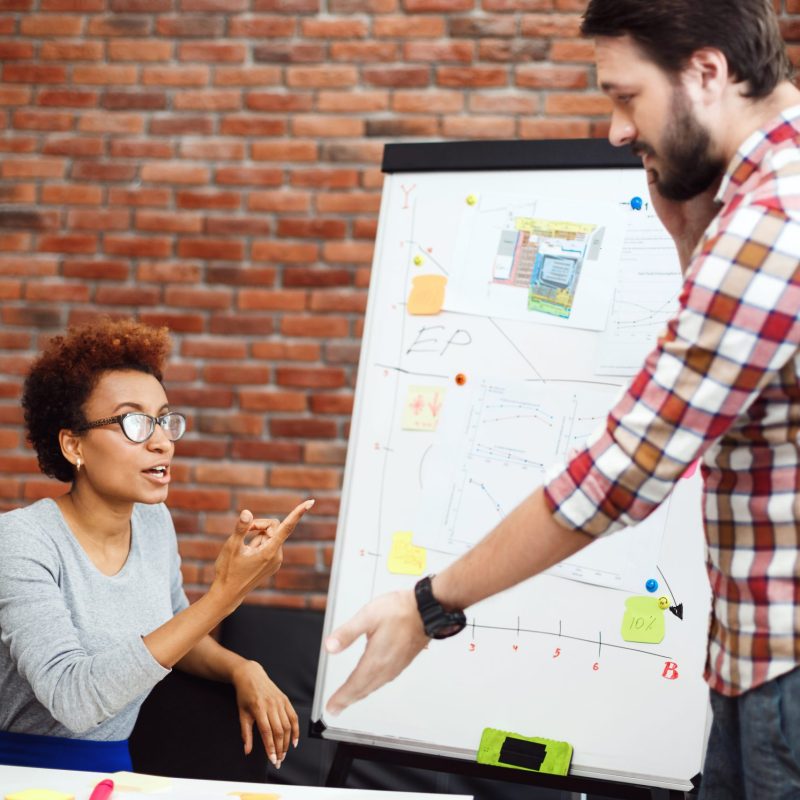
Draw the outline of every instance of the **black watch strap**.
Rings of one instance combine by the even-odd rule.
[[[439,601],[433,596],[431,580],[434,576],[430,575],[421,579],[415,586],[415,594],[417,605],[423,624],[426,635],[432,638],[441,639],[457,634],[466,626],[466,618],[463,611],[446,611]]]

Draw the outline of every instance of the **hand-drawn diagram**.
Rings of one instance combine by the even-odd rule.
[[[604,329],[610,305],[621,245],[620,211],[612,204],[589,206],[573,199],[567,202],[550,197],[535,200],[488,194],[464,211],[445,304],[445,309],[467,313],[486,313],[500,317],[598,330]]]

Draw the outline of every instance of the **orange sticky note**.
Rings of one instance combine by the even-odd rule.
[[[408,313],[414,315],[435,315],[441,311],[444,301],[447,277],[439,275],[422,275],[412,278],[412,287],[407,306]]]

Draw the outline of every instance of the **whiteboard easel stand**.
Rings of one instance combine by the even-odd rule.
[[[486,765],[462,759],[345,742],[337,742],[337,748],[325,783],[327,787],[346,788],[347,777],[355,759],[360,759],[399,766],[514,783],[528,784],[536,787],[553,789],[579,796],[583,794],[595,794],[619,800],[690,800],[694,793],[688,794],[682,791],[620,782],[570,776],[566,777]],[[312,723],[311,734],[318,737],[322,735],[316,724]]]

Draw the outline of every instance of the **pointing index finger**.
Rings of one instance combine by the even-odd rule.
[[[316,500],[312,499],[302,503],[297,506],[285,517],[283,521],[275,530],[271,537],[279,545],[283,544],[292,532],[302,517],[313,506]]]

